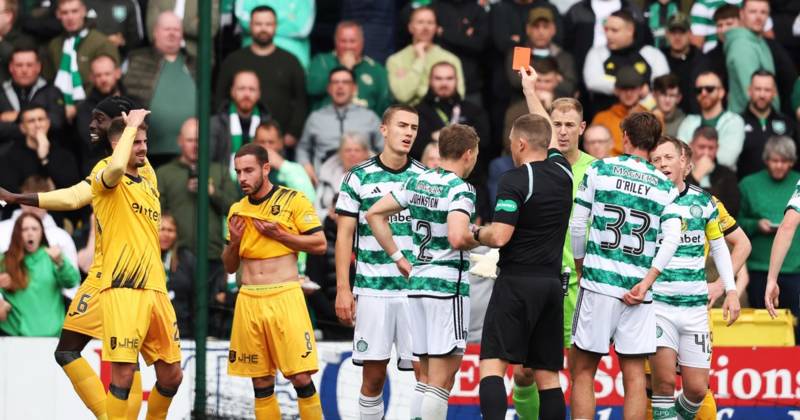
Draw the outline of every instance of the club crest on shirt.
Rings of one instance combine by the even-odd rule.
[[[699,206],[695,204],[690,207],[690,214],[695,218],[700,218],[702,215],[702,208]]]
[[[276,216],[280,214],[280,205],[273,205],[271,208],[271,214]]]

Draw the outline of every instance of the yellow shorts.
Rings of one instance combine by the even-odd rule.
[[[103,314],[99,300],[100,289],[87,280],[78,289],[71,303],[64,321],[63,329],[90,336],[91,337],[102,340],[103,336]]]
[[[146,363],[150,365],[159,360],[169,363],[179,362],[181,358],[179,336],[175,312],[168,296],[164,293],[149,289],[107,288],[100,293],[100,302],[102,307],[104,331],[102,360],[106,361],[134,363],[138,362],[138,354],[141,353]]]
[[[318,359],[314,334],[303,294],[298,281],[277,284],[253,286],[245,285],[239,291],[236,303],[230,343],[228,374],[233,376],[254,377],[274,376],[277,368],[286,376],[305,372],[312,373],[318,371]]]

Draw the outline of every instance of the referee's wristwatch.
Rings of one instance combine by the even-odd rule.
[[[479,238],[480,234],[480,232],[482,228],[478,226],[474,226],[473,235],[474,240],[480,244],[481,243]]]

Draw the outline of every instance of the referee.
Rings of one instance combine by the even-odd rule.
[[[567,413],[558,375],[563,363],[563,289],[559,278],[562,261],[562,255],[572,202],[572,174],[569,162],[555,147],[556,141],[547,112],[520,116],[514,123],[510,135],[512,158],[516,167],[505,174],[499,183],[493,224],[474,230],[474,238],[481,244],[500,248],[499,271],[485,317],[480,354],[480,406],[483,420],[503,420],[507,410],[507,396],[503,378],[509,364],[519,364],[532,369],[539,391],[541,420],[564,419]],[[535,109],[544,111],[534,92],[525,90],[526,97]],[[522,72],[523,86],[534,86],[529,81],[538,77],[530,67],[529,73]]]

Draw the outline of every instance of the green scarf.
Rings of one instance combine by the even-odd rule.
[[[243,139],[243,132],[241,123],[236,106],[232,101],[229,106],[229,121],[231,140],[231,145],[230,168],[232,178],[235,182],[236,178],[233,159],[235,154],[242,145]],[[257,105],[253,109],[251,116],[251,120],[249,128],[249,138],[253,140],[257,128],[260,124],[261,120],[260,115],[260,111]]]
[[[60,89],[64,96],[66,105],[73,105],[74,103],[85,99],[86,95],[82,85],[82,80],[78,68],[77,50],[81,42],[88,34],[88,29],[85,28],[77,34],[69,37],[65,39],[62,45],[62,53],[58,71],[54,83],[56,87]]]

